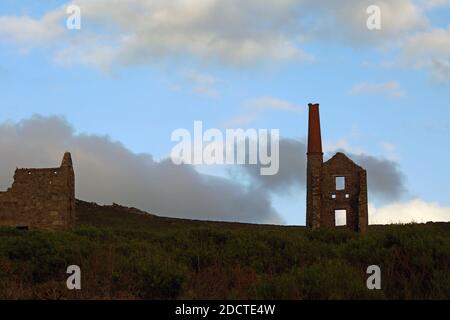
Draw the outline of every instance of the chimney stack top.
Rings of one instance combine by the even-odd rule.
[[[321,135],[320,122],[319,108],[319,104],[315,104],[309,103],[309,113],[308,136],[308,154],[323,154],[322,149]]]

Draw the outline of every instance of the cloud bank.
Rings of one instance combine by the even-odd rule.
[[[49,49],[56,63],[63,65],[88,65],[104,72],[115,74],[117,68],[146,64],[155,65],[167,63],[171,65],[180,61],[186,61],[194,65],[216,64],[239,69],[245,67],[291,61],[314,62],[321,58],[310,53],[311,46],[318,43],[338,43],[344,47],[361,48],[372,48],[383,54],[389,53],[388,64],[395,67],[404,67],[427,71],[433,79],[443,83],[450,82],[448,67],[450,62],[449,43],[449,27],[433,26],[427,16],[432,10],[449,4],[448,0],[382,0],[375,2],[381,11],[381,29],[374,32],[365,27],[368,17],[367,8],[375,3],[371,0],[331,0],[325,1],[305,0],[129,0],[77,0],[67,2],[38,18],[22,15],[0,15],[0,41],[11,41],[17,44],[21,50],[29,50],[36,47]],[[67,7],[74,4],[81,8],[82,30],[66,30]],[[376,93],[380,90],[395,97],[402,91],[392,82],[376,88],[367,83],[358,89]],[[207,87],[201,85],[198,89],[199,94],[217,95],[208,89],[212,79],[199,79],[207,82]]]
[[[354,95],[365,94],[372,94],[377,95],[381,94],[389,97],[393,97],[397,98],[405,96],[406,92],[402,89],[399,83],[395,81],[389,81],[382,83],[369,83],[365,82],[356,84],[350,89],[350,94]]]
[[[325,161],[338,151],[344,152],[356,163],[366,169],[368,173],[369,208],[369,224],[412,223],[424,223],[430,221],[450,221],[450,207],[443,207],[436,203],[430,203],[418,198],[406,201],[402,200],[408,193],[405,176],[396,162],[380,157],[364,154],[357,154],[346,152],[342,148],[332,152],[328,152],[324,158]],[[282,195],[294,190],[293,187],[306,188],[306,145],[302,141],[291,139],[280,139],[280,169],[278,174],[273,176],[259,176],[259,166],[243,166],[244,173],[249,176],[253,184],[263,189]],[[383,205],[376,205],[376,203],[383,203]]]
[[[28,16],[0,16],[0,37],[14,41],[24,46],[53,46],[56,61],[64,64],[79,63],[91,65],[101,69],[107,69],[116,65],[132,65],[157,62],[169,59],[190,59],[237,66],[253,65],[267,61],[315,61],[306,48],[306,43],[313,41],[338,41],[351,46],[367,46],[382,47],[398,43],[398,39],[427,28],[429,24],[423,8],[413,0],[389,0],[377,1],[382,13],[382,29],[374,33],[366,28],[367,8],[374,3],[370,0],[331,0],[323,2],[312,0],[226,0],[77,0],[68,2],[39,18],[32,18]],[[82,29],[78,31],[65,30],[66,9],[71,3],[81,7],[82,19]]]
[[[264,113],[270,111],[274,111],[288,113],[299,113],[304,111],[306,109],[304,107],[290,102],[285,100],[269,96],[264,96],[258,98],[249,100],[244,102],[241,106],[240,111],[237,115],[223,123],[223,126],[229,128],[244,127],[248,125],[262,117]]]
[[[445,222],[450,221],[450,207],[443,207],[436,203],[428,203],[420,199],[416,199],[403,203],[395,203],[382,207],[377,208],[373,204],[369,204],[369,218],[370,224],[380,224],[403,223],[409,223],[413,222],[418,223],[425,223],[430,221],[439,222]]]
[[[17,123],[0,123],[0,148],[1,152],[0,171],[0,189],[5,190],[12,182],[12,176],[16,167],[46,167],[59,166],[64,150],[71,150],[76,172],[76,194],[79,199],[107,204],[114,202],[139,208],[163,216],[211,220],[270,223],[282,223],[282,220],[270,202],[270,198],[266,192],[246,187],[226,179],[200,174],[190,166],[175,166],[170,160],[156,161],[148,154],[135,154],[120,143],[112,141],[109,137],[80,134],[76,134],[68,122],[59,117],[48,117],[35,116]]]
[[[247,166],[243,166],[244,170],[255,183],[265,190],[270,190],[277,193],[284,193],[294,186],[298,186],[302,188],[306,188],[306,145],[301,141],[293,139],[280,139],[280,167],[278,175],[268,176],[263,176],[259,175],[259,165]],[[335,151],[341,151],[346,153],[353,161],[367,170],[368,174],[368,187],[370,194],[382,200],[391,201],[398,200],[407,193],[404,175],[396,162],[386,159],[364,154],[352,154],[340,149]],[[327,153],[324,159],[325,161],[335,153]]]
[[[281,139],[280,144],[280,172],[274,176],[261,176],[255,173],[257,166],[246,166],[242,168],[251,179],[251,188],[227,179],[200,174],[190,166],[174,166],[170,160],[155,161],[150,154],[135,154],[119,142],[115,142],[106,136],[75,134],[73,128],[63,117],[43,117],[37,115],[16,123],[8,122],[0,123],[0,148],[1,152],[0,171],[0,189],[5,190],[10,186],[15,167],[45,167],[58,166],[64,151],[71,150],[76,172],[76,195],[80,199],[108,204],[113,202],[136,207],[163,216],[197,219],[282,224],[283,220],[271,204],[271,193],[286,193],[294,184],[304,188],[306,167],[305,144],[294,139]],[[400,198],[406,189],[402,173],[395,162],[367,155],[349,155],[358,163],[365,167],[369,173],[369,185],[370,193],[395,202],[382,207],[369,206],[369,218],[371,224],[378,224],[403,222],[450,221],[450,208],[444,207],[418,199],[407,202],[400,202]]]

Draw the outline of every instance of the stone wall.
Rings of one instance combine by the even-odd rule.
[[[330,160],[323,162],[319,108],[319,104],[309,104],[308,142],[307,153],[307,206],[306,223],[308,227],[313,228],[325,227],[332,228],[336,227],[336,210],[345,210],[345,225],[352,230],[362,233],[367,232],[368,220],[367,179],[367,173],[363,168],[357,165],[345,155],[342,153],[336,153]],[[342,190],[337,188],[336,183],[336,177],[344,178],[345,182]]]
[[[364,169],[357,165],[345,155],[342,153],[337,153],[329,160],[324,163],[322,167],[321,190],[322,205],[321,216],[321,225],[327,227],[335,227],[335,210],[346,210],[346,225],[354,231],[365,232],[367,223],[367,188],[366,173]],[[336,185],[336,177],[342,177],[346,181],[343,190],[337,190]],[[366,199],[365,203],[361,199]]]
[[[12,186],[5,192],[0,192],[0,226],[5,226],[35,229],[60,230],[71,228],[75,220],[75,181],[73,167],[70,153],[65,153],[61,166],[56,168],[34,169],[16,169]]]
[[[321,218],[320,214],[322,209],[321,202],[321,186],[322,174],[323,154],[308,154],[307,173],[307,212],[306,223],[308,227],[313,228],[319,227],[321,224]]]

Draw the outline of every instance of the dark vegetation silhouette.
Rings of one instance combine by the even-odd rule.
[[[0,299],[450,299],[450,223],[409,224],[405,225],[370,226],[365,237],[346,229],[326,230],[309,230],[303,227],[273,226],[183,220],[157,217],[117,205],[103,206],[77,201],[77,225],[74,230],[61,232],[39,231],[26,231],[9,228],[0,228]],[[82,291],[69,291],[66,287],[66,267],[73,264],[80,265],[82,272]],[[382,272],[382,290],[368,290],[366,268],[373,264],[380,265]]]

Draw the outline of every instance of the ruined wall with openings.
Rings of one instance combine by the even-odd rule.
[[[339,152],[326,162],[323,161],[319,108],[319,104],[309,104],[308,142],[307,153],[307,206],[306,223],[309,228],[315,228],[324,227],[333,228],[340,225],[345,226],[353,230],[364,234],[367,230],[368,224],[367,175],[366,170],[356,164],[344,154]],[[338,181],[342,181],[342,186],[338,186]]]
[[[331,159],[323,163],[321,175],[321,225],[327,227],[336,227],[336,210],[345,210],[345,225],[352,229],[363,233],[366,231],[367,219],[367,186],[366,171],[361,167],[357,165],[345,155],[342,153],[336,153]],[[339,179],[343,184],[338,183]],[[362,201],[364,197],[366,201]]]
[[[34,169],[16,169],[12,186],[5,192],[0,192],[0,226],[16,227],[21,228],[55,230],[62,230],[73,227],[75,220],[75,180],[73,167],[70,153],[65,153],[61,166],[56,168]]]

